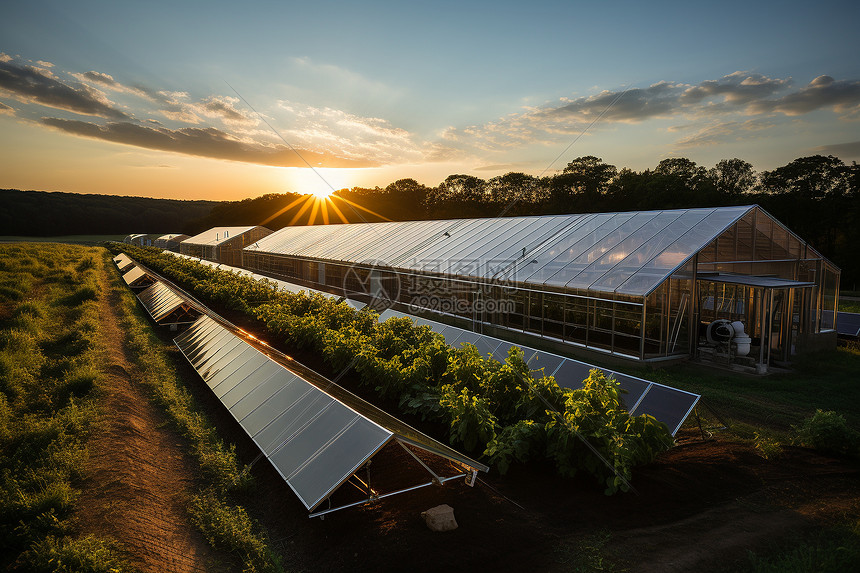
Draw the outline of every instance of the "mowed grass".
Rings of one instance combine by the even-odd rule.
[[[701,394],[704,405],[700,409],[709,407],[726,420],[764,429],[785,432],[814,414],[816,410],[835,411],[845,416],[851,426],[860,427],[860,349],[840,347],[833,350],[795,357],[794,368],[791,372],[758,376],[727,371],[691,363],[656,369],[640,369],[634,373],[653,381]]]
[[[103,249],[53,244],[0,245],[0,568],[33,571],[122,571],[131,570],[116,540],[80,535],[75,526],[74,509],[88,454],[87,438],[97,414],[98,397],[102,380],[98,365],[102,348],[99,335],[98,299],[101,295],[98,282]]]

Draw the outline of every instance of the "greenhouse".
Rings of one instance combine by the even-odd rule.
[[[156,239],[153,245],[159,248],[175,252],[179,252],[180,244],[190,236],[183,234],[165,234],[167,235],[162,235]]]
[[[235,266],[241,266],[242,250],[245,246],[249,245],[273,232],[265,227],[257,226],[247,226],[243,227],[215,227],[179,242],[179,250],[181,254]]]
[[[769,364],[785,363],[801,351],[835,344],[835,313],[840,270],[758,205],[658,211],[286,227],[243,249],[243,266],[255,272],[358,298],[381,299],[413,314],[434,313],[475,330],[567,353],[596,352],[639,361],[690,358],[706,358],[762,369]]]

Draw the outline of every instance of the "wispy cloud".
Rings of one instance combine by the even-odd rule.
[[[669,127],[668,132],[695,130],[695,132],[682,137],[675,142],[674,146],[679,149],[686,149],[707,146],[760,137],[764,131],[775,125],[773,121],[766,119],[752,119],[744,121],[737,121],[713,122],[702,125],[690,125]]]
[[[7,105],[0,102],[0,115],[15,115],[15,111],[12,107]]]
[[[81,83],[67,83],[60,80],[46,68],[17,62],[7,56],[0,59],[0,92],[8,95],[24,103],[31,103],[84,115],[113,119],[130,119],[129,115],[115,108],[113,103],[101,92]]]
[[[282,167],[306,167],[305,160],[312,165],[322,167],[371,167],[377,165],[371,162],[340,157],[308,150],[300,150],[301,156],[286,146],[263,145],[252,141],[243,141],[217,128],[190,128],[172,129],[145,126],[129,122],[110,122],[104,125],[84,121],[55,118],[42,118],[42,124],[70,134],[144,148],[196,156]]]
[[[294,57],[289,59],[296,71],[312,76],[343,91],[356,93],[360,92],[383,96],[389,98],[398,94],[399,90],[382,82],[369,79],[358,73],[336,65],[314,61],[308,57]]]
[[[288,141],[301,143],[307,146],[342,153],[346,156],[358,158],[371,158],[383,164],[410,162],[425,159],[430,150],[428,144],[416,142],[411,132],[393,126],[385,119],[359,116],[342,110],[327,108],[320,108],[287,101],[279,101],[279,108],[287,114],[290,128],[281,132]]]

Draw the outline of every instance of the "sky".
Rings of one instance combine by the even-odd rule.
[[[488,178],[514,171],[550,176],[578,156],[595,155],[616,166],[643,171],[670,157],[686,157],[708,168],[721,159],[740,157],[760,171],[780,167],[801,156],[832,153],[848,163],[860,158],[860,2],[648,2],[508,1],[363,2],[79,1],[5,0],[0,8],[0,187],[188,199],[236,200],[271,193],[320,193],[333,188],[383,186],[407,176],[433,187],[455,172]]]

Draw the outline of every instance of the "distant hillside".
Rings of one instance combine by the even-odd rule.
[[[104,195],[12,190],[0,190],[0,235],[43,236],[149,233],[182,233],[191,228],[194,222],[207,217],[217,202],[211,201],[188,201]]]

